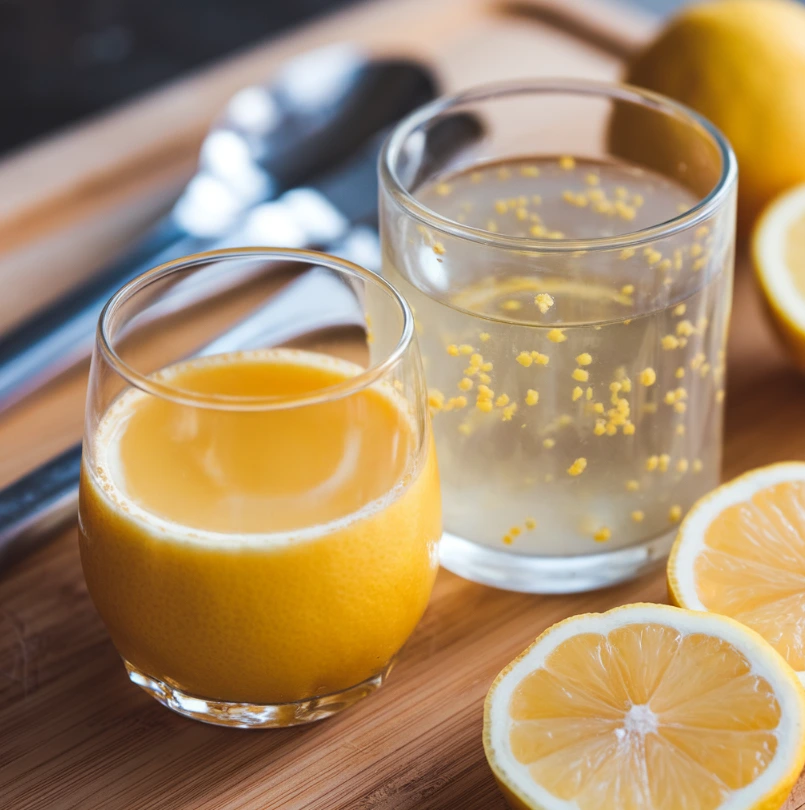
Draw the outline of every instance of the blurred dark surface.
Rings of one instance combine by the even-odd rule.
[[[0,0],[0,156],[35,137],[76,121],[231,52],[254,43],[318,15],[351,4],[355,0]]]

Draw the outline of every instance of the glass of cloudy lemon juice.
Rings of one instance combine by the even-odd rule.
[[[728,143],[708,122],[669,100],[628,87],[569,81],[516,84],[483,88],[433,103],[403,121],[389,139],[380,163],[384,274],[405,295],[413,309],[424,360],[444,493],[443,565],[468,578],[509,589],[539,592],[567,592],[598,587],[632,577],[667,554],[676,526],[692,503],[717,483],[720,465],[725,356],[733,267],[736,165]],[[474,116],[482,135],[446,164],[429,147],[428,134],[444,117],[458,114]]]
[[[377,688],[426,607],[435,576],[441,523],[439,490],[419,354],[409,307],[384,280],[348,262],[312,253],[280,249],[212,252],[164,265],[128,284],[110,301],[101,317],[90,377],[80,495],[80,551],[89,592],[133,681],[176,712],[211,723],[256,727],[283,726],[319,719],[341,710]],[[233,273],[244,277],[247,286],[193,307],[180,306],[182,290],[231,285]]]

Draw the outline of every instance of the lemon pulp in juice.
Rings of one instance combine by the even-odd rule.
[[[485,246],[419,227],[396,255],[385,254],[384,273],[407,298],[414,312],[429,387],[444,499],[445,532],[496,549],[547,556],[583,555],[639,544],[671,532],[693,502],[718,482],[724,389],[725,341],[731,294],[731,245],[716,240],[714,228],[703,226],[625,249],[532,254],[514,251],[485,252]],[[681,184],[631,164],[556,157],[478,165],[457,174],[437,178],[416,192],[420,201],[449,219],[487,232],[490,242],[501,235],[551,240],[617,236],[668,221],[694,206],[698,198]]]
[[[217,700],[269,704],[296,701],[347,689],[383,671],[415,627],[427,604],[436,570],[436,544],[440,534],[440,497],[434,454],[418,444],[405,402],[391,387],[379,384],[326,403],[271,410],[240,411],[183,405],[130,389],[109,408],[87,448],[80,492],[81,556],[89,591],[119,651],[136,669],[193,694]],[[262,397],[300,395],[338,384],[362,370],[353,365],[312,353],[288,350],[268,350],[203,358],[163,370],[157,378],[174,388],[205,394]]]

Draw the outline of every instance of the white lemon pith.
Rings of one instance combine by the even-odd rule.
[[[777,464],[755,470],[721,486],[695,504],[682,524],[668,563],[668,582],[671,599],[678,605],[692,610],[709,611],[730,616],[761,634],[787,661],[805,682],[805,508],[805,463],[791,462]]]
[[[805,694],[795,674],[774,649],[755,633],[729,618],[659,605],[639,604],[620,607],[606,613],[575,616],[551,627],[497,677],[485,702],[484,745],[494,775],[513,807],[537,810],[734,810],[779,808],[805,764]]]
[[[762,215],[754,231],[752,241],[752,254],[755,272],[769,308],[775,328],[799,366],[805,368],[805,184],[784,194],[773,202]]]

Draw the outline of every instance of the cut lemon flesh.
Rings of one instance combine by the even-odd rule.
[[[728,618],[659,605],[638,604],[621,607],[606,613],[577,616],[553,626],[498,676],[485,701],[484,743],[487,757],[501,788],[515,807],[555,810],[740,810],[747,808],[778,808],[788,795],[805,761],[805,693],[791,668],[759,635]]]
[[[752,238],[752,254],[756,275],[766,299],[774,326],[796,362],[805,369],[805,185],[800,185],[779,197],[769,205],[757,223]]]
[[[732,617],[763,635],[798,673],[805,682],[805,462],[777,464],[755,470],[721,486],[695,504],[683,523],[668,562],[668,583],[672,601],[685,608],[710,611]]]

